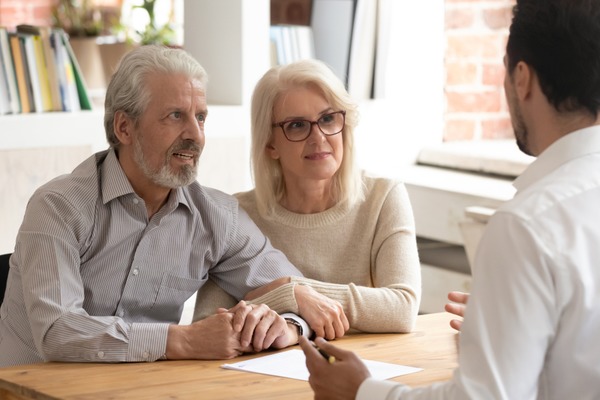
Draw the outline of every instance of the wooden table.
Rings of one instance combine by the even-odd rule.
[[[103,364],[95,363],[45,363],[5,368],[0,368],[0,399],[12,400],[21,399],[47,400],[52,399],[267,399],[312,399],[313,395],[308,382],[272,376],[227,370],[220,368],[224,361],[163,361],[150,363]],[[390,362],[422,368],[423,371],[398,377],[393,380],[414,386],[419,386],[449,379],[456,364],[456,333],[447,325],[453,315],[444,313],[419,316],[416,328],[411,334],[354,334],[335,341],[338,346],[358,353],[362,358]],[[258,356],[253,355],[240,357],[228,362],[235,362]]]

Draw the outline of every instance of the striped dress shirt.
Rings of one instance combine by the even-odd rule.
[[[185,301],[207,281],[209,275],[232,296],[240,300],[248,291],[280,277],[301,274],[282,253],[275,249],[231,196],[195,183],[172,191],[166,204],[149,220],[143,199],[136,195],[120,165],[113,149],[93,155],[69,174],[56,178],[38,189],[30,199],[11,260],[6,293],[0,312],[0,366],[49,361],[94,362],[122,362],[153,361],[165,354],[168,326],[179,321]]]

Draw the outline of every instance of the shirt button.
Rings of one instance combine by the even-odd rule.
[[[98,358],[100,359],[104,359],[105,355],[106,354],[102,351],[99,351],[97,354]]]
[[[136,267],[132,272],[133,275],[136,276],[139,274],[139,271]]]
[[[123,317],[124,315],[124,311],[122,310],[120,310],[118,314],[120,316],[118,317]]]
[[[136,198],[134,198],[133,201],[133,203],[137,205],[139,202],[140,201]]]

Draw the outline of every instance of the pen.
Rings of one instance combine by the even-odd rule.
[[[312,344],[325,359],[331,364],[335,363],[336,359],[335,360],[335,356],[327,354],[325,351],[320,348],[314,343],[312,343]]]

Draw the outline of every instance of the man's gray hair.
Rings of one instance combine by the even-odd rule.
[[[135,49],[124,56],[111,79],[106,92],[104,123],[107,141],[111,147],[118,147],[120,143],[114,131],[114,120],[116,111],[123,111],[130,117],[136,120],[142,115],[146,108],[150,99],[150,94],[147,87],[146,77],[154,73],[181,74],[185,75],[190,79],[199,80],[205,91],[207,80],[207,75],[203,67],[190,55],[185,50],[156,45],[146,45]]]

